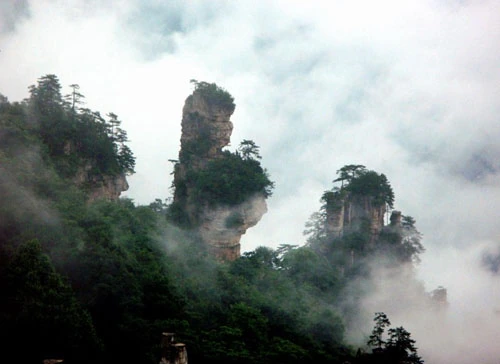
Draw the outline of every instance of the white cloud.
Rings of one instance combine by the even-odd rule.
[[[26,16],[16,18],[15,26],[0,34],[0,91],[14,101],[27,97],[27,87],[43,74],[57,73],[63,85],[79,83],[91,109],[118,114],[129,134],[137,160],[137,174],[131,178],[128,196],[143,204],[169,195],[171,165],[167,160],[178,155],[182,106],[190,90],[189,79],[215,81],[235,96],[233,146],[243,139],[253,139],[260,146],[264,164],[277,184],[267,213],[259,225],[249,230],[242,240],[244,250],[251,250],[257,246],[304,242],[301,233],[308,216],[319,208],[319,199],[323,191],[330,188],[336,170],[346,164],[359,163],[387,175],[396,192],[396,208],[416,218],[427,248],[420,272],[431,287],[439,283],[449,287],[452,304],[460,303],[456,290],[477,297],[489,287],[475,287],[473,279],[459,289],[451,251],[455,251],[457,261],[480,240],[498,244],[499,230],[495,215],[499,199],[500,151],[498,147],[500,103],[500,3],[493,1],[462,2],[456,1],[303,2],[299,1],[253,2],[206,1],[172,2],[130,0],[117,2],[73,1],[32,0]],[[11,21],[9,1],[0,6],[0,21]],[[470,276],[484,279],[480,269],[473,269]]]

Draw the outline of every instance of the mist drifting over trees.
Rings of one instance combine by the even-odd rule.
[[[134,172],[135,159],[117,115],[109,112],[106,117],[83,106],[84,97],[77,85],[71,85],[71,92],[64,98],[57,75],[45,75],[30,87],[29,99],[11,103],[3,96],[0,105],[2,203],[0,233],[0,286],[4,294],[0,300],[1,336],[9,355],[23,353],[26,333],[39,338],[22,360],[39,361],[46,358],[62,358],[68,363],[131,361],[145,363],[158,362],[160,353],[159,340],[162,332],[173,332],[187,345],[190,363],[216,361],[242,363],[293,363],[298,362],[350,363],[392,362],[421,362],[410,334],[402,326],[388,330],[389,339],[382,338],[385,321],[377,321],[372,335],[368,338],[372,315],[380,306],[366,307],[368,299],[376,289],[372,282],[383,270],[405,275],[404,284],[414,290],[414,300],[428,310],[439,310],[439,303],[420,287],[411,268],[423,249],[414,218],[407,216],[385,225],[384,218],[395,205],[395,195],[386,176],[361,166],[346,166],[338,170],[334,188],[325,192],[321,198],[323,205],[307,225],[307,243],[302,246],[282,244],[276,249],[263,246],[228,261],[214,255],[196,230],[178,219],[179,206],[159,198],[147,205],[136,205],[132,200],[118,197],[122,189],[110,193],[122,179]],[[208,207],[240,204],[258,192],[269,198],[274,185],[269,174],[261,167],[259,145],[246,138],[235,152],[223,152],[217,161],[207,163],[198,175],[187,173],[186,178],[199,204]],[[340,228],[331,221],[341,210],[343,219]],[[240,218],[233,216],[225,227],[238,226]],[[190,149],[194,159],[203,149]],[[206,83],[197,83],[197,92]],[[380,351],[371,353],[371,345]]]

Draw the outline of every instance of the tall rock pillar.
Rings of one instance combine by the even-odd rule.
[[[175,187],[174,200],[180,210],[184,213],[187,224],[193,226],[199,224],[199,209],[193,197],[194,182],[188,180],[187,171],[204,169],[208,163],[222,155],[222,148],[229,144],[234,124],[229,120],[235,109],[234,104],[216,104],[207,97],[202,90],[196,90],[186,99],[183,111],[182,121],[181,148],[179,154],[179,160],[175,167],[174,174],[174,183]]]
[[[225,157],[222,149],[230,143],[230,139],[234,124],[229,120],[235,109],[232,97],[214,84],[197,83],[197,88],[186,100],[183,108],[181,146],[179,158],[174,171],[174,183],[175,189],[173,205],[178,215],[178,220],[181,224],[197,231],[199,236],[213,255],[222,260],[236,260],[240,255],[240,239],[249,227],[255,226],[267,210],[265,196],[257,194],[240,204],[230,206],[218,204],[209,204],[203,197],[196,193],[196,182],[189,177],[209,167],[210,162]]]

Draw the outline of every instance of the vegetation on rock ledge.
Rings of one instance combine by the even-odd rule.
[[[106,120],[99,112],[82,107],[84,96],[78,92],[78,85],[71,85],[73,92],[63,97],[61,93],[61,86],[57,76],[50,74],[38,79],[37,85],[30,86],[30,98],[20,105],[26,118],[22,126],[18,123],[23,132],[30,133],[42,141],[57,169],[66,176],[72,177],[80,167],[86,168],[90,167],[89,172],[96,175],[134,174],[135,158],[131,150],[127,145],[128,139],[126,131],[120,127],[121,122],[116,114],[108,112]]]
[[[271,196],[274,184],[269,178],[268,174],[261,166],[259,160],[249,155],[242,155],[240,152],[232,153],[228,151],[224,151],[221,157],[209,162],[205,169],[197,171],[189,171],[187,179],[191,181],[194,187],[193,191],[197,201],[208,203],[210,205],[236,205],[242,203],[255,194],[261,194],[266,198]]]
[[[222,108],[226,109],[232,113],[235,108],[234,99],[232,95],[224,89],[220,87],[214,83],[210,83],[203,81],[199,81],[192,79],[190,82],[195,86],[195,92],[200,93],[205,99],[209,105],[213,105]]]
[[[132,159],[128,165],[117,162],[121,136],[114,116],[103,122],[98,113],[82,109],[76,86],[69,103],[60,97],[57,79],[52,76],[41,79],[29,101],[13,103],[0,96],[0,276],[0,335],[4,357],[14,357],[23,362],[38,362],[51,357],[64,358],[65,363],[158,363],[160,334],[165,331],[176,332],[179,339],[187,344],[190,364],[213,362],[258,364],[285,363],[376,363],[376,357],[356,355],[343,337],[351,319],[359,316],[359,311],[354,311],[360,291],[353,292],[353,284],[361,277],[351,272],[343,272],[337,258],[338,251],[321,251],[312,245],[299,247],[285,244],[276,249],[261,247],[246,253],[238,260],[223,264],[210,258],[196,235],[173,227],[167,213],[172,206],[159,199],[147,206],[137,206],[130,200],[86,202],[85,194],[71,182],[71,171],[85,161],[94,163],[96,173],[118,173],[133,169]],[[217,202],[236,203],[244,198],[245,193],[262,193],[269,197],[273,185],[260,165],[258,148],[252,141],[244,141],[236,153],[223,153],[227,163],[215,164],[206,173],[193,177],[201,181],[199,194]],[[389,340],[377,341],[382,348],[395,348],[395,353],[406,352],[405,360],[412,357],[413,342],[406,331],[395,329],[389,332]],[[417,239],[412,218],[403,221]],[[236,214],[230,217],[228,224],[237,224],[241,217]],[[92,130],[78,138],[85,125]],[[215,192],[212,183],[217,184],[224,193]],[[342,243],[354,245],[355,239]],[[67,137],[72,143],[62,143]]]

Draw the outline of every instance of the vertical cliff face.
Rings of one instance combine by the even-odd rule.
[[[347,212],[345,215],[345,223],[350,229],[359,230],[364,222],[367,222],[370,235],[370,242],[374,242],[377,238],[384,225],[384,216],[386,212],[386,204],[379,204],[375,202],[373,197],[369,196],[353,196],[347,205]]]
[[[104,176],[95,177],[90,180],[89,191],[89,201],[94,201],[100,199],[104,199],[108,200],[115,201],[119,199],[122,192],[127,191],[129,187],[128,183],[124,174],[118,174],[120,175],[108,176],[110,175]]]
[[[331,203],[332,207],[326,209],[326,229],[328,234],[333,238],[341,237],[345,234],[360,231],[362,228],[368,230],[370,237],[370,242],[374,243],[384,226],[384,218],[386,211],[386,204],[377,203],[373,196],[354,195],[356,194],[347,193],[342,195],[339,193]]]
[[[240,240],[242,235],[245,234],[247,229],[256,225],[267,211],[267,205],[263,196],[256,196],[243,203],[232,207],[225,207],[205,208],[201,216],[201,223],[199,229],[200,235],[204,241],[208,244],[210,250],[214,256],[226,261],[231,261],[240,257]]]
[[[394,201],[394,193],[386,176],[368,169],[364,166],[351,164],[343,167],[337,171],[338,177],[333,182],[341,182],[341,186],[325,192],[322,197],[326,214],[326,234],[333,239],[339,238],[348,233],[359,232],[363,233],[368,239],[369,244],[374,244],[377,240],[384,227],[384,217],[387,211],[387,206],[392,208]]]
[[[198,168],[203,167],[206,162],[212,159],[216,158],[222,154],[222,148],[229,144],[233,128],[233,123],[229,120],[234,111],[234,105],[212,103],[202,92],[197,90],[187,98],[183,109],[181,143],[181,148],[179,156],[180,164],[180,168],[185,169],[189,163],[190,167]]]
[[[326,204],[326,230],[329,237],[335,238],[339,238],[343,236],[344,231],[346,204],[346,198],[338,194],[334,196],[333,200]]]
[[[233,128],[230,118],[234,111],[234,105],[218,105],[211,103],[201,90],[196,90],[186,99],[183,111],[182,121],[181,148],[179,154],[179,160],[175,167],[174,176],[174,185],[176,186],[174,194],[174,202],[186,216],[190,226],[198,225],[203,211],[207,210],[207,206],[199,206],[194,191],[195,187],[194,182],[189,180],[187,175],[188,171],[196,171],[204,169],[210,161],[221,157],[223,148],[229,144]]]
[[[229,94],[225,94],[213,84],[203,84],[214,88],[207,91],[206,87],[199,87],[187,98],[183,109],[181,147],[179,154],[179,159],[175,166],[174,175],[174,184],[175,188],[173,205],[182,217],[184,225],[197,230],[201,239],[207,246],[209,251],[218,258],[222,260],[236,260],[240,255],[240,239],[247,229],[257,224],[267,209],[264,195],[257,193],[240,203],[231,205],[210,201],[199,193],[198,182],[192,176],[206,170],[209,163],[224,157],[223,148],[229,144],[233,128],[233,124],[230,119],[235,107]]]
[[[109,175],[96,175],[91,173],[92,166],[90,163],[80,168],[79,168],[72,179],[73,183],[87,192],[88,196],[88,201],[91,202],[100,199],[105,199],[114,201],[118,200],[122,192],[127,191],[129,187],[125,174]]]

